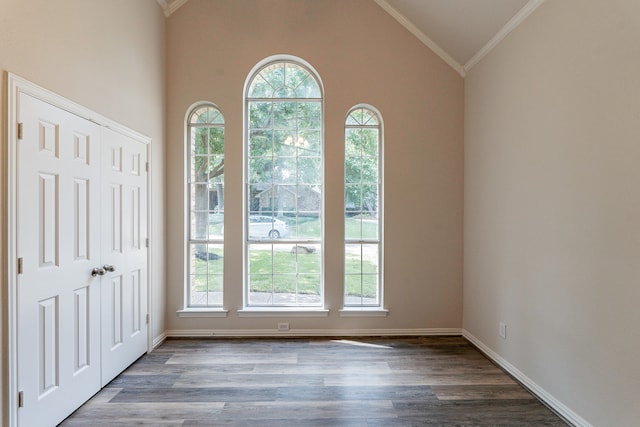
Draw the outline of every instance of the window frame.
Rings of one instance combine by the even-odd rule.
[[[184,252],[185,279],[184,294],[184,309],[177,312],[178,317],[225,317],[227,312],[224,308],[224,254],[222,259],[222,274],[217,274],[222,280],[221,302],[214,304],[192,304],[192,291],[191,250],[192,246],[200,244],[205,245],[221,245],[223,254],[225,247],[225,238],[223,234],[218,238],[211,238],[207,232],[207,239],[193,239],[192,210],[191,202],[192,196],[191,167],[191,160],[193,156],[192,143],[192,130],[196,128],[221,128],[223,132],[223,161],[226,142],[224,138],[226,129],[226,124],[222,110],[214,102],[200,101],[191,105],[187,110],[185,117],[184,180],[185,185],[184,202],[185,213],[184,230],[185,241]],[[209,108],[215,110],[222,119],[222,123],[204,123],[200,125],[194,124],[192,118],[202,108]],[[224,200],[224,177],[222,181],[223,195]],[[224,224],[224,211],[223,213],[223,226]]]
[[[343,190],[344,196],[343,215],[345,227],[344,240],[344,247],[345,253],[343,257],[344,272],[343,277],[343,307],[340,311],[341,316],[356,316],[360,313],[367,314],[376,313],[385,316],[388,312],[385,308],[384,292],[385,288],[384,279],[384,124],[382,115],[377,108],[369,104],[361,103],[350,108],[345,117],[344,124],[344,171]],[[347,169],[347,133],[348,129],[376,129],[378,134],[377,148],[377,239],[366,239],[361,236],[359,239],[347,238],[346,224],[347,212]],[[377,289],[378,295],[377,304],[347,304],[347,283],[346,250],[347,245],[359,245],[377,245],[378,253]],[[348,124],[349,119],[356,110],[367,110],[377,121],[376,125],[358,124]],[[360,276],[364,276],[361,271]]]
[[[324,230],[325,216],[325,182],[324,169],[325,155],[324,136],[325,130],[324,89],[321,78],[315,69],[307,62],[301,58],[289,55],[275,55],[266,58],[256,64],[248,74],[243,91],[243,234],[242,238],[243,254],[243,308],[237,312],[242,317],[258,315],[282,315],[323,316],[329,312],[325,308],[325,258],[324,254],[325,240]],[[250,199],[251,189],[250,184],[250,116],[250,106],[252,102],[273,102],[274,100],[284,102],[310,101],[317,102],[320,107],[319,151],[320,155],[319,164],[320,197],[319,204],[320,230],[319,239],[286,239],[286,245],[309,244],[319,245],[320,251],[320,269],[319,276],[320,284],[318,304],[251,304],[250,296],[249,248],[253,244],[260,243],[260,240],[252,239],[249,235],[250,217],[252,213]],[[249,92],[254,81],[262,71],[269,67],[280,63],[290,63],[305,70],[311,78],[315,80],[319,93],[318,97],[299,98],[293,97],[250,97]],[[269,239],[265,242],[278,245],[275,240]],[[271,271],[272,281],[275,273]]]

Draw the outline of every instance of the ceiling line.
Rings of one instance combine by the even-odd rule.
[[[471,58],[465,64],[463,68],[467,72],[484,58],[488,54],[511,32],[516,28],[546,0],[529,0],[488,42]]]
[[[382,8],[399,22],[403,26],[421,41],[464,78],[466,74],[465,68],[448,54],[448,53],[421,31],[402,14],[394,8],[385,0],[373,0]]]
[[[401,13],[394,8],[385,0],[373,0],[410,32],[464,78],[469,71],[487,55],[510,33],[516,28],[532,13],[546,0],[530,0],[470,59],[463,65],[460,64],[435,42],[420,30],[408,19]],[[189,0],[156,0],[162,8],[167,18]]]
[[[188,1],[189,0],[157,0],[158,4],[159,3],[163,10],[165,17],[168,17],[174,12]]]

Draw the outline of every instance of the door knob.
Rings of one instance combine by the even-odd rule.
[[[102,267],[106,272],[114,272],[116,270],[115,266],[106,264]]]
[[[98,276],[99,275],[101,276],[105,274],[105,269],[97,267],[95,267],[91,272],[91,276],[94,277]]]

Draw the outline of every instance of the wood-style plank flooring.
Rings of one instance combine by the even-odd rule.
[[[349,339],[171,339],[140,359],[62,423],[63,427],[84,426],[258,426],[262,427],[307,426],[351,427],[460,426],[566,426],[564,422],[461,337],[360,338]]]

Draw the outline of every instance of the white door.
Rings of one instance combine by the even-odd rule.
[[[16,152],[17,205],[16,210],[16,251],[20,265],[17,278],[17,385],[21,395],[17,421],[20,426],[55,426],[146,351],[147,347],[147,147],[145,143],[94,123],[29,95],[20,92],[17,104],[17,119],[22,125],[22,134]]]
[[[100,266],[100,128],[95,124],[24,94],[19,94],[18,118],[23,124],[22,139],[17,142],[17,253],[22,262],[22,273],[17,276],[17,304],[18,386],[22,393],[22,407],[17,414],[20,426],[41,426],[54,425],[64,418],[100,389],[100,277],[91,277],[92,269]]]
[[[102,262],[106,270],[103,280],[102,289],[102,385],[106,384],[145,352],[147,348],[147,249],[146,245],[147,225],[147,173],[146,169],[147,157],[146,145],[122,134],[105,128],[102,135],[102,224]]]

